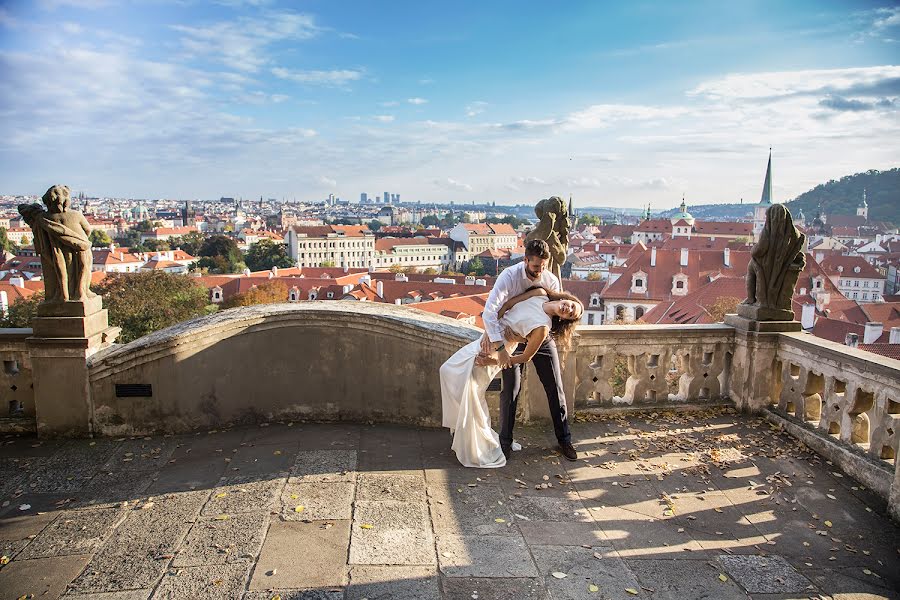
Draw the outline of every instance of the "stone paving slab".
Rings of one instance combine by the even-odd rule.
[[[392,600],[396,598],[407,600],[437,600],[441,599],[440,582],[436,567],[382,566],[357,566],[350,569],[350,584],[346,591],[346,600]]]
[[[444,599],[449,600],[549,600],[549,596],[540,578],[443,578]]]
[[[244,562],[252,563],[259,555],[269,521],[269,513],[237,513],[227,519],[209,518],[202,518],[195,523],[176,555],[172,564],[175,567],[183,567]]]
[[[647,596],[653,600],[683,600],[688,598],[699,600],[746,600],[747,594],[729,577],[723,582],[719,576],[725,573],[721,565],[704,560],[678,561],[659,559],[631,559],[625,561],[642,586]]]
[[[198,598],[213,600],[232,600],[240,597],[243,593],[251,565],[250,563],[240,563],[225,565],[212,565],[174,569],[166,574],[152,596],[151,600],[178,600]]]
[[[441,573],[449,577],[500,577],[505,578],[528,577],[537,577],[538,573],[524,540],[520,537],[488,535],[458,535],[448,534],[437,536],[438,561]]]
[[[42,465],[46,463],[47,459],[43,457],[2,457],[0,460],[0,500],[7,500],[16,490],[25,489],[25,483],[31,471],[39,469]],[[0,452],[5,450],[0,446]]]
[[[202,511],[202,516],[211,516],[228,515],[245,512],[256,512],[274,508],[279,497],[281,489],[285,482],[283,478],[265,480],[237,481],[226,481],[213,489],[209,499]]]
[[[588,599],[600,597],[613,599],[635,597],[625,589],[640,590],[640,586],[635,576],[623,560],[610,555],[609,547],[536,546],[531,549],[540,574],[544,577],[550,596],[555,599]],[[599,592],[591,592],[590,585],[597,585]],[[559,574],[565,575],[560,579]]]
[[[85,484],[82,491],[78,496],[75,506],[92,507],[107,504],[118,504],[125,501],[132,501],[142,496],[159,475],[159,471],[129,470],[107,472],[103,471],[99,472]]]
[[[127,511],[126,517],[96,554],[82,573],[72,584],[73,590],[82,593],[104,592],[153,587],[164,572],[177,547],[187,533],[208,493],[204,492],[190,492],[155,498],[149,508],[134,507]]]
[[[250,591],[245,593],[242,600],[344,600],[344,593],[341,589],[337,588],[333,590],[310,590],[282,589],[280,588],[267,591]]]
[[[592,546],[605,545],[610,543],[605,533],[599,525],[593,522],[582,523],[568,522],[526,522],[517,519],[516,523],[519,530],[529,545],[579,546],[584,545]]]
[[[559,522],[592,522],[589,512],[578,498],[566,498],[530,496],[528,497],[519,497],[508,500],[510,509],[514,514],[523,516],[530,521]]]
[[[47,512],[42,514],[24,515],[17,515],[0,519],[0,554],[12,559],[32,541],[33,536],[36,536],[59,515],[55,512]]]
[[[319,521],[307,523],[272,521],[248,587],[253,591],[263,591],[274,588],[297,589],[345,586],[348,581],[347,549],[350,543],[350,521],[323,522]]]
[[[421,473],[409,474],[379,473],[359,473],[357,488],[357,501],[379,501],[386,500],[408,502],[425,502],[426,498],[424,477]]]
[[[77,554],[90,554],[97,550],[109,536],[112,530],[125,516],[125,512],[120,508],[109,508],[92,510],[66,511],[40,532],[18,558],[27,559]]]
[[[165,438],[155,437],[126,440],[115,448],[111,456],[101,467],[102,471],[107,471],[158,470],[170,460],[176,448],[177,442],[172,438]]]
[[[479,484],[459,484],[450,488],[428,486],[429,502],[435,532],[494,535],[519,535],[515,530],[511,529],[514,518],[509,506],[509,500],[500,487],[495,485],[485,485]]]
[[[355,490],[353,483],[341,482],[339,483],[287,483],[281,494],[281,519],[289,521],[303,521],[336,519],[343,520],[348,520],[352,518],[352,508]]]
[[[81,594],[67,593],[62,597],[66,600],[148,600],[153,591],[149,589],[132,590],[117,592],[109,592],[85,594]]]
[[[8,598],[13,600],[32,593],[35,598],[59,598],[66,590],[67,584],[78,575],[90,559],[90,555],[69,555],[71,556],[52,557],[29,560],[14,561],[0,569],[0,587],[4,600]]]
[[[801,574],[781,556],[774,555],[762,556],[742,556],[722,555],[718,557],[725,571],[747,591],[752,594],[769,594],[800,593],[809,589],[811,582]]]
[[[290,483],[327,482],[355,482],[357,465],[357,451],[346,449],[331,449],[327,450],[319,450],[299,451],[294,464],[290,471]]]
[[[355,505],[350,547],[350,563],[356,565],[435,565],[434,538],[426,504],[392,501],[367,502],[357,501]]]
[[[299,442],[272,445],[242,445],[232,455],[228,467],[229,474],[235,474],[247,478],[252,477],[268,479],[274,476],[286,477],[294,463],[299,450]]]

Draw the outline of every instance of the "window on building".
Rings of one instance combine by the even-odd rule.
[[[864,292],[862,296],[863,301],[868,299],[868,292]]]
[[[643,279],[636,279],[635,282],[635,287],[643,287],[644,283],[643,284]]]
[[[852,299],[857,299],[858,295],[858,293],[857,292],[853,292],[852,295]]]
[[[594,323],[594,314],[592,313],[588,313],[588,319],[587,324],[589,325],[593,325]]]
[[[680,281],[680,280],[676,282],[676,289],[683,289],[684,287],[684,281]]]
[[[853,287],[859,287],[859,280],[854,280],[853,285]]]

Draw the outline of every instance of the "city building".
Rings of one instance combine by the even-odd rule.
[[[336,267],[367,268],[373,265],[375,258],[375,235],[364,226],[321,225],[323,226],[295,226],[287,230],[285,238],[291,258],[301,267],[310,266],[314,267],[331,265]]]

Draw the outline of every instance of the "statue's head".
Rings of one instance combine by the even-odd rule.
[[[554,196],[549,198],[540,200],[535,207],[535,213],[538,218],[541,219],[548,214],[554,214],[558,216],[562,215],[566,213],[565,205],[562,199],[558,196]]]
[[[63,212],[68,208],[70,200],[70,191],[68,186],[57,184],[48,189],[46,193],[43,195],[42,200],[49,209],[54,209],[59,212]]]
[[[789,228],[793,229],[793,225],[792,218],[788,209],[783,204],[774,204],[766,210],[766,226],[772,231],[781,232]]]

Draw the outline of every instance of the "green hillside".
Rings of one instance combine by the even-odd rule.
[[[885,171],[874,170],[847,176],[821,184],[785,204],[794,215],[801,208],[808,220],[817,215],[820,204],[826,214],[855,215],[865,189],[869,212],[869,220],[886,221],[896,224],[900,223],[900,167]]]

